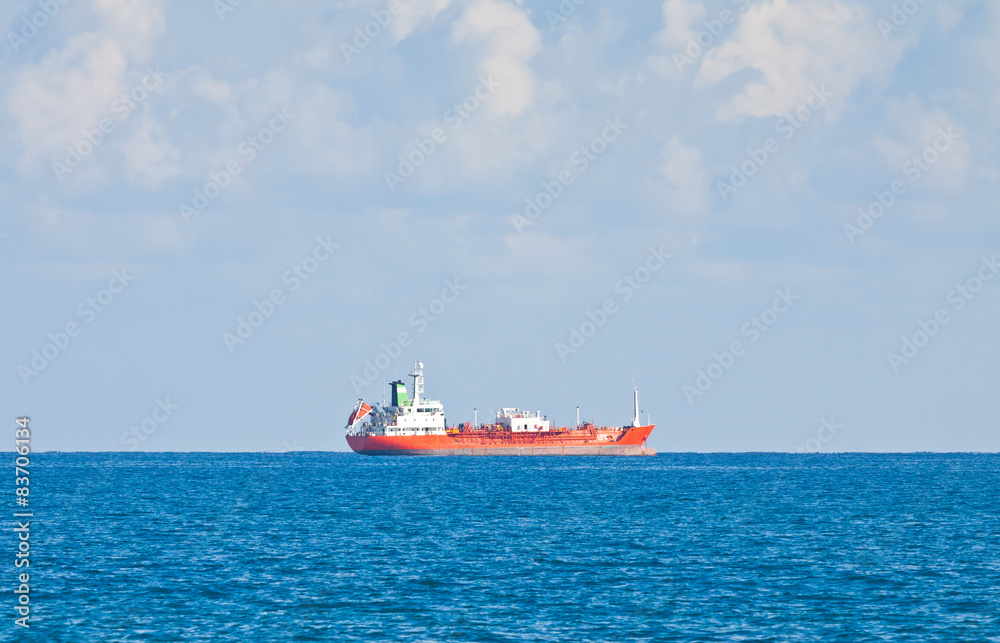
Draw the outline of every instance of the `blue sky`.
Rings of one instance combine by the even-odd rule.
[[[443,400],[451,424],[508,405],[542,411],[558,424],[572,423],[575,412],[607,425],[629,422],[633,379],[644,411],[657,424],[650,445],[662,451],[996,451],[1000,300],[998,219],[1000,95],[1000,2],[855,2],[844,0],[628,3],[478,0],[264,3],[13,0],[0,7],[7,33],[0,61],[0,247],[3,416],[32,415],[34,448],[53,450],[346,450],[342,428],[357,398],[381,399],[381,381],[405,377],[417,357],[425,363],[428,395]]]

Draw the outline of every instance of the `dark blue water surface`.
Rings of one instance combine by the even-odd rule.
[[[1000,641],[1000,457],[993,455],[662,455],[650,458],[378,458],[328,453],[284,454],[33,454],[31,632],[13,626],[14,535],[9,531],[2,640],[95,641]]]

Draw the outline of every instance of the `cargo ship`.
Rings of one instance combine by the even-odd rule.
[[[390,383],[391,400],[370,405],[360,398],[346,424],[346,440],[353,451],[367,455],[613,455],[625,456],[655,455],[655,451],[645,444],[655,425],[639,423],[638,390],[634,387],[634,410],[631,424],[626,426],[597,426],[590,422],[581,424],[577,408],[577,425],[568,427],[553,427],[547,418],[536,411],[526,411],[511,407],[501,408],[492,423],[479,423],[477,413],[474,421],[450,427],[446,423],[444,408],[439,400],[424,399],[423,363],[416,361],[414,371],[408,375],[413,378],[413,397],[409,397],[404,383],[400,380]]]

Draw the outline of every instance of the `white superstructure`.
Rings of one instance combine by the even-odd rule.
[[[496,423],[514,432],[532,432],[549,431],[551,427],[547,417],[543,416],[538,412],[522,411],[516,408],[503,408],[496,413]]]
[[[422,435],[446,435],[444,410],[441,401],[435,400],[423,399],[424,387],[423,364],[415,359],[415,369],[410,375],[413,379],[413,400],[408,399],[405,385],[400,381],[390,383],[391,397],[390,404],[367,407],[361,399],[347,427],[347,433],[353,435],[407,436]]]

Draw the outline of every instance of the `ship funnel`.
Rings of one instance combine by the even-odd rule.
[[[634,384],[634,413],[632,422],[632,426],[636,427],[640,426],[639,409],[637,389]]]
[[[410,406],[405,385],[402,381],[398,380],[390,383],[391,391],[391,402],[394,407]]]

